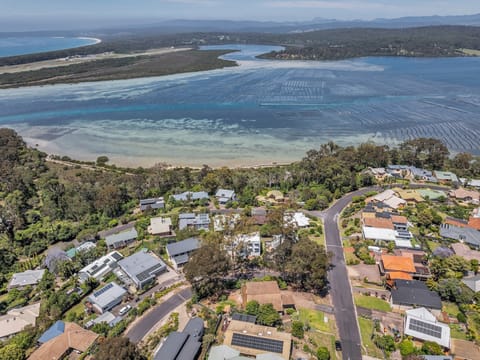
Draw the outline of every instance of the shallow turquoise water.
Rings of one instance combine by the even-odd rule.
[[[0,37],[0,57],[3,57],[36,53],[73,48],[97,43],[95,39],[67,37]]]
[[[0,90],[0,123],[17,129],[32,144],[37,144],[44,151],[92,160],[103,153],[118,163],[126,165],[152,165],[158,161],[182,165],[246,165],[293,161],[301,158],[306,151],[330,140],[343,144],[354,144],[364,141],[393,144],[405,139],[421,136],[433,136],[444,140],[452,151],[469,151],[480,154],[480,58],[419,59],[405,58],[368,58],[334,62],[273,61],[255,59],[255,55],[269,51],[273,47],[232,45],[227,47],[242,51],[229,54],[224,57],[239,61],[240,67],[197,73],[129,80],[4,90]]]

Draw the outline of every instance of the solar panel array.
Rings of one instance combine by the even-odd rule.
[[[435,337],[440,339],[442,336],[441,337],[442,332],[442,328],[439,326],[428,323],[415,319],[410,319],[409,329],[415,331],[431,336]]]
[[[235,346],[244,347],[263,351],[275,353],[283,353],[283,341],[276,340],[260,337],[247,335],[238,333],[234,333],[232,337],[232,345]]]
[[[232,316],[232,320],[234,320],[251,323],[256,323],[256,316],[245,314],[238,313],[234,313]]]
[[[113,283],[111,283],[107,285],[101,289],[97,291],[93,294],[95,298],[99,296],[113,287]]]
[[[163,265],[161,264],[157,264],[148,269],[143,271],[136,276],[139,281],[143,281],[151,277],[154,272],[159,269],[162,268]]]

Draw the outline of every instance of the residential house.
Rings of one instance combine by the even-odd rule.
[[[118,262],[119,266],[123,271],[134,283],[137,289],[142,289],[147,285],[155,281],[157,276],[167,271],[167,268],[164,262],[156,257],[144,251],[140,251]]]
[[[167,217],[157,217],[155,218],[151,218],[150,220],[150,224],[148,227],[148,233],[153,235],[162,236],[171,236],[172,234],[172,222],[171,218]]]
[[[438,182],[437,178],[433,175],[433,172],[428,170],[411,166],[410,169],[411,176],[413,180],[429,182],[433,183],[437,183]]]
[[[189,260],[190,255],[196,250],[200,247],[200,243],[199,239],[195,238],[190,238],[185,240],[168,244],[167,244],[166,248],[166,252],[171,262],[175,269],[178,270],[186,264]]]
[[[112,251],[106,255],[96,260],[79,271],[78,276],[81,283],[85,282],[89,278],[93,278],[99,281],[103,280],[106,275],[110,274],[118,265],[116,263],[124,257],[120,253],[116,251]]]
[[[28,326],[36,327],[36,319],[38,318],[40,310],[40,302],[34,304],[23,307],[11,309],[4,315],[0,316],[0,340],[4,340],[9,338],[11,336],[24,330]]]
[[[242,302],[244,309],[249,301],[256,301],[260,304],[266,304],[271,303],[277,312],[283,313],[286,308],[295,308],[294,300],[287,294],[282,294],[276,281],[262,281],[260,282],[247,282],[243,284],[241,290]]]
[[[393,165],[388,165],[386,169],[387,173],[394,177],[398,179],[411,178],[411,170],[409,165],[401,165],[391,164]]]
[[[428,267],[427,255],[424,251],[412,249],[396,249],[394,252],[396,256],[410,257],[413,261],[415,269],[415,273],[412,275],[413,279],[420,280],[425,280],[431,277],[431,273]]]
[[[473,187],[479,189],[480,189],[480,179],[471,179],[470,181],[469,179],[467,185],[471,187]]]
[[[219,204],[224,205],[229,202],[231,201],[235,201],[236,199],[235,192],[234,190],[218,189],[215,195],[219,203]]]
[[[480,262],[480,251],[471,250],[469,246],[463,243],[455,243],[450,246],[455,254],[464,258],[469,261],[474,260],[476,260]]]
[[[77,254],[81,253],[82,252],[86,252],[96,248],[96,244],[92,242],[88,241],[87,241],[76,247],[72,248],[66,251],[67,256],[71,259],[75,258]]]
[[[205,200],[209,200],[209,197],[208,193],[203,191],[199,192],[192,192],[188,191],[180,194],[172,195],[172,198],[176,201],[188,202],[192,201]]]
[[[439,171],[435,171],[435,177],[439,180],[437,181],[443,184],[457,184],[459,183],[459,179],[458,178],[455,174],[451,172]]]
[[[423,281],[397,279],[394,283],[394,288],[391,289],[391,297],[390,301],[392,306],[401,309],[408,309],[414,307],[423,307],[434,310],[442,310],[442,302],[437,292],[431,291],[429,290]]]
[[[371,167],[365,170],[366,175],[367,174],[369,174],[371,175],[378,181],[383,182],[381,181],[385,181],[389,178],[393,176],[392,175],[388,173],[386,169],[382,167],[378,168],[373,168]]]
[[[183,230],[187,228],[191,228],[197,230],[204,230],[209,231],[210,219],[207,213],[196,214],[192,213],[183,213],[179,215],[179,230]]]
[[[126,224],[121,224],[113,228],[97,232],[97,238],[100,239],[104,239],[108,236],[120,233],[121,232],[129,230],[135,227],[135,221],[133,221]]]
[[[120,286],[114,282],[111,282],[100,289],[92,293],[87,299],[87,307],[91,307],[91,309],[100,314],[110,310],[122,302],[127,290]]]
[[[86,352],[95,342],[99,335],[91,331],[84,329],[80,326],[74,323],[58,321],[40,337],[39,341],[42,345],[30,355],[29,360],[63,359],[69,352],[74,351],[80,354]]]
[[[479,231],[480,231],[480,208],[476,208],[472,213],[472,217],[471,215],[468,222],[468,226]]]
[[[133,226],[131,229],[112,235],[107,236],[105,240],[107,245],[108,249],[112,250],[124,247],[132,243],[137,239],[138,235],[137,231]]]
[[[480,231],[471,228],[465,227],[454,226],[447,224],[442,224],[440,227],[440,234],[443,238],[456,240],[468,244],[473,247],[480,248]]]
[[[115,326],[116,324],[122,320],[122,317],[113,315],[110,311],[105,312],[94,319],[87,322],[84,327],[88,329],[94,326],[94,325],[104,323],[111,327]]]
[[[251,215],[253,219],[253,223],[256,225],[263,225],[267,223],[267,212],[266,208],[262,207],[255,207],[257,208],[252,208],[251,213]]]
[[[463,188],[459,188],[450,191],[449,196],[457,200],[459,200],[465,203],[470,204],[477,204],[477,206],[480,202],[480,192],[477,191],[467,190]]]
[[[57,272],[57,265],[65,261],[71,261],[71,260],[66,253],[66,252],[57,247],[52,247],[47,250],[47,254],[44,263],[50,272],[56,274]]]
[[[43,270],[28,270],[24,272],[20,273],[15,273],[12,278],[8,286],[9,289],[18,288],[22,288],[28,286],[36,285],[40,282],[43,277],[46,270],[42,269]]]
[[[304,228],[309,226],[310,224],[310,220],[304,213],[300,212],[286,212],[284,215],[284,221],[286,226],[291,225],[292,225],[296,228]]]
[[[389,208],[397,210],[403,207],[408,203],[404,200],[395,195],[394,191],[390,189],[387,190],[370,198],[365,201],[368,202],[372,202],[377,206],[381,203]]]
[[[219,215],[215,215],[213,220],[214,226],[214,231],[216,232],[228,230],[233,230],[235,226],[240,220],[240,214],[236,213],[232,214],[226,215],[221,214]]]
[[[156,198],[140,199],[140,209],[142,212],[151,209],[164,209],[165,207],[165,201],[163,197],[160,197]]]
[[[424,307],[419,308],[406,311],[404,331],[404,335],[410,336],[418,340],[434,342],[449,350],[450,346],[450,327],[446,324],[439,322],[433,314]]]
[[[234,236],[232,242],[232,246],[228,249],[231,255],[234,256],[234,252],[237,256],[246,257],[257,257],[261,255],[261,246],[260,233],[256,232],[251,234],[243,234]]]
[[[392,286],[394,281],[398,279],[411,280],[413,279],[413,275],[416,271],[412,257],[404,256],[382,255],[379,264],[380,274],[386,276],[388,285]]]
[[[478,275],[473,276],[469,277],[466,277],[462,279],[462,282],[475,292],[479,292],[480,290],[480,274]]]
[[[249,357],[256,356],[258,360],[260,354],[272,353],[280,357],[284,360],[289,360],[291,351],[292,338],[290,333],[278,331],[277,328],[258,325],[247,322],[232,320],[228,325],[225,331],[223,344],[235,350],[239,351],[240,355],[244,355]]]
[[[154,360],[196,360],[200,352],[204,333],[204,324],[202,318],[195,317],[190,319],[182,332],[174,332],[170,333],[154,356]]]
[[[396,247],[411,248],[413,247],[411,240],[414,236],[408,231],[373,227],[363,226],[362,228],[363,238],[370,240],[374,240],[377,244],[383,242],[394,242]]]

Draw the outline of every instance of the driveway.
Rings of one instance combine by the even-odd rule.
[[[154,307],[139,319],[136,322],[128,331],[125,335],[128,338],[134,343],[140,342],[158,322],[183,303],[187,301],[191,298],[192,294],[191,288],[186,288],[175,294],[164,301],[160,304]]]

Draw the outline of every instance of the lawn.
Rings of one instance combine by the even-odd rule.
[[[389,303],[388,302],[376,297],[356,294],[355,297],[355,304],[358,306],[369,309],[383,311],[383,312],[387,312],[391,311],[391,307]]]
[[[469,340],[466,333],[462,331],[459,325],[455,324],[450,324],[451,333],[451,337],[457,339],[465,340]]]
[[[319,311],[301,308],[299,311],[299,320],[306,324],[308,323],[311,328],[325,332],[333,333],[331,325],[332,320],[330,318],[328,323],[325,323],[324,318],[325,317],[323,312]]]
[[[313,339],[315,343],[317,348],[322,346],[327,348],[330,352],[331,358],[331,360],[335,360],[339,358],[336,356],[335,347],[335,338],[334,334],[329,336],[321,333],[310,331],[306,333],[309,338]]]
[[[75,313],[77,318],[82,314],[84,314],[85,310],[85,306],[82,301],[81,302],[71,308],[65,313],[63,317],[64,319],[68,319],[69,314]]]
[[[446,312],[449,315],[453,317],[457,317],[459,310],[458,306],[454,303],[447,302],[443,302],[442,305],[442,310]]]
[[[360,330],[362,341],[363,348],[367,350],[367,355],[372,356],[376,358],[382,359],[383,355],[382,351],[376,347],[371,338],[373,331],[373,321],[371,320],[360,317],[358,319]],[[363,350],[362,348],[362,352],[364,352]]]
[[[440,246],[441,245],[437,242],[430,240],[428,240],[427,243],[428,243],[428,247],[429,247],[431,251],[434,251],[436,248]]]

